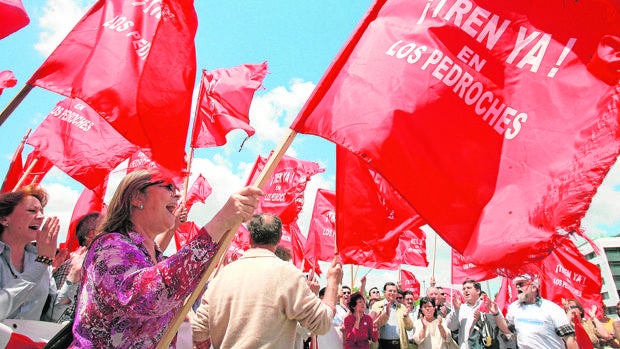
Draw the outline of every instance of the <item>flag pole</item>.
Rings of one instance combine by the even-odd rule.
[[[28,94],[32,89],[34,87],[28,84],[25,84],[15,97],[13,98],[0,114],[0,126],[1,126]]]
[[[156,348],[159,349],[167,349],[185,318],[186,314],[190,311],[194,303],[202,293],[203,287],[207,282],[217,263],[213,262],[220,260],[226,252],[236,233],[241,223],[240,221],[236,226],[224,233],[220,241],[220,245],[211,262],[203,273],[198,285],[186,300],[183,306],[170,323]],[[262,189],[265,185],[275,170],[279,162],[297,134],[298,133],[291,128],[285,137],[270,157],[253,185]]]
[[[431,275],[434,279],[436,257],[437,245],[437,233],[435,233],[434,236],[433,256],[432,265],[432,271]]]
[[[192,161],[193,160],[194,148],[190,146],[190,151],[188,161],[188,163],[184,180],[184,186],[183,190],[182,203],[183,208],[186,204],[187,195],[189,182],[190,173]]]
[[[12,190],[12,192],[14,192],[18,190],[26,178],[30,173],[31,172],[38,161],[38,157],[34,159],[30,165],[23,174],[15,186]]]

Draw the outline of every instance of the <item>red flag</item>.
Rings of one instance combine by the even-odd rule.
[[[582,324],[581,319],[577,313],[573,313],[572,320],[574,325],[576,340],[580,349],[594,349],[593,343],[590,339],[588,334]]]
[[[420,295],[420,284],[419,282],[413,273],[409,271],[401,269],[400,274],[400,286],[403,291],[409,290],[416,294]]]
[[[304,248],[304,252],[307,258],[311,260],[331,261],[335,253],[335,204],[336,196],[334,191],[323,189],[318,189],[316,194],[314,207],[306,242]]]
[[[226,144],[226,134],[234,129],[243,129],[250,138],[256,131],[249,124],[249,111],[254,93],[262,84],[263,79],[267,73],[267,61],[261,64],[246,64],[226,69],[217,69],[213,71],[203,70],[196,116],[194,122],[191,143],[191,147],[198,148],[220,146]]]
[[[503,277],[501,279],[501,285],[495,300],[497,304],[499,310],[505,315],[506,315],[509,305],[518,299],[516,287],[514,283],[509,278]]]
[[[194,39],[197,26],[197,20],[192,0],[139,1],[100,0],[95,4],[31,78],[28,83],[68,96],[82,99],[102,116],[129,141],[143,148],[151,148],[153,159],[168,169],[179,173],[185,168],[184,151],[187,136],[196,66]]]
[[[292,254],[292,261],[294,265],[301,269],[304,269],[304,261],[306,258],[304,252],[304,246],[306,243],[306,238],[302,234],[300,229],[296,221],[287,224],[283,224],[282,231],[282,238],[279,244],[285,247],[290,249]]]
[[[92,190],[104,182],[108,174],[118,165],[138,149],[124,138],[86,104],[76,99],[68,98],[58,103],[26,142],[34,147],[57,167],[88,188]]]
[[[584,309],[594,306],[600,309],[602,302],[602,297],[600,292],[602,285],[601,269],[598,266],[589,262],[585,258],[571,240],[566,239],[563,243],[546,258],[541,262],[542,270],[540,277],[541,284],[540,291],[541,296],[554,302],[562,306],[562,299],[579,299]]]
[[[546,2],[543,6],[533,6],[530,1],[435,1],[379,0],[371,9],[325,75],[291,127],[298,132],[319,135],[347,148],[368,162],[399,192],[448,244],[477,264],[502,266],[508,262],[518,266],[525,260],[542,258],[552,250],[559,227],[569,232],[578,227],[596,189],[618,156],[618,91],[604,82],[600,71],[586,66],[600,41],[604,45],[605,34],[619,35],[620,31],[619,10],[609,1]],[[604,68],[612,68],[617,62],[612,48],[598,50]]]
[[[24,146],[24,140],[22,140],[16,149],[11,160],[7,173],[0,190],[0,193],[4,193],[12,191],[15,186],[18,182],[23,173],[22,153]]]
[[[0,0],[0,40],[24,27],[29,24],[30,20],[28,15],[21,1],[22,0]]]
[[[0,71],[0,96],[5,88],[9,88],[13,87],[17,84],[17,80],[15,76],[12,71],[8,70],[3,70],[5,71]]]
[[[70,222],[67,238],[65,242],[65,247],[70,252],[72,252],[79,248],[79,243],[75,235],[78,221],[87,214],[94,212],[98,212],[105,216],[106,206],[103,200],[107,186],[107,179],[93,190],[86,188],[83,190],[75,205]]]
[[[20,180],[21,180],[20,188],[31,184],[33,185],[40,184],[42,180],[47,173],[54,166],[48,159],[43,156],[35,149],[26,158],[25,164],[22,167],[23,170],[19,173],[19,179],[11,186],[7,185],[6,191],[12,191]],[[27,176],[26,173],[27,171],[29,171]],[[25,178],[22,179],[23,175]]]
[[[296,220],[298,215],[302,208],[304,200],[304,193],[307,183],[314,174],[325,172],[317,163],[298,159],[284,155],[268,182],[263,189],[265,195],[260,197],[260,204],[256,212],[262,212],[271,213],[279,216],[283,224],[288,224]],[[258,156],[251,174],[247,183],[250,184],[254,182],[266,164],[268,159]]]
[[[159,164],[150,158],[152,153],[150,149],[140,149],[133,153],[129,159],[126,173],[128,174],[134,171],[143,169],[146,170],[153,170],[159,172],[163,176],[172,180],[178,188],[183,188],[184,184],[184,176],[180,176],[164,167]]]
[[[212,192],[212,188],[208,181],[200,173],[187,193],[186,206],[188,213],[194,203],[199,202],[204,203],[206,199]]]
[[[479,282],[497,277],[498,275],[495,269],[489,267],[476,265],[470,262],[462,255],[459,252],[452,249],[451,278],[451,284],[460,284],[469,278]]]
[[[201,228],[191,221],[186,221],[179,226],[175,232],[174,239],[175,237],[175,243],[177,251],[179,250],[192,239],[197,235]]]
[[[236,260],[242,256],[250,247],[250,241],[249,232],[244,225],[240,225],[239,228],[228,249],[225,260],[225,265]]]
[[[336,188],[336,238],[338,250],[343,262],[377,268],[397,269],[399,264],[427,266],[425,247],[425,233],[419,228],[426,224],[420,217],[380,174],[372,169],[363,161],[343,148],[338,146],[337,151]]]

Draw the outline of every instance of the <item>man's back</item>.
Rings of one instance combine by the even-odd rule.
[[[332,309],[326,305],[310,290],[302,273],[291,264],[280,260],[270,251],[260,248],[247,250],[243,257],[223,268],[210,284],[205,296],[209,310],[201,309],[197,311],[198,317],[205,316],[208,310],[208,319],[212,342],[215,348],[276,348],[289,349],[293,347],[297,322],[314,333],[323,334],[329,332],[334,314]]]

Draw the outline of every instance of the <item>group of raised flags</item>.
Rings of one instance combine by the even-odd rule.
[[[614,1],[596,0],[534,4],[528,1],[453,0],[435,1],[377,0],[331,65],[290,128],[296,132],[318,135],[337,144],[336,192],[319,191],[307,240],[296,225],[307,180],[323,170],[317,164],[284,156],[261,198],[261,210],[281,215],[296,265],[317,268],[316,260],[325,260],[337,252],[345,263],[393,269],[402,264],[427,266],[425,232],[420,228],[428,223],[453,249],[453,282],[470,276],[480,280],[500,274],[508,277],[524,271],[553,276],[552,270],[568,270],[572,278],[553,277],[542,290],[550,299],[569,292],[600,303],[600,276],[580,254],[565,232],[576,232],[594,194],[619,153],[618,110],[620,99],[617,72],[620,30],[620,11]],[[39,86],[66,96],[27,141],[35,147],[33,163],[55,165],[96,193],[111,170],[126,159],[133,156],[137,167],[152,161],[182,178],[190,173],[185,154],[196,65],[194,41],[197,20],[191,0],[132,2],[119,0],[99,0],[29,80],[28,86]],[[203,72],[190,148],[223,145],[230,129],[238,128],[254,135],[248,115],[252,98],[267,73],[267,63]],[[13,190],[19,179],[31,174],[22,163],[19,148],[2,190]],[[195,228],[188,222],[178,233],[177,245],[190,238]],[[242,230],[233,241],[237,252],[248,246]],[[259,157],[247,183],[251,183],[267,159]],[[208,190],[201,188],[199,198],[206,198]]]

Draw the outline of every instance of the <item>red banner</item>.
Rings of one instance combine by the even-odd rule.
[[[204,203],[207,198],[212,192],[212,188],[208,181],[200,173],[188,191],[185,205],[189,213],[192,206],[197,202]]]
[[[297,217],[303,206],[304,194],[307,183],[314,174],[325,172],[317,163],[298,159],[284,155],[267,183],[263,189],[265,195],[260,197],[260,204],[256,211],[257,212],[271,213],[279,216],[282,221],[283,225],[296,221]],[[268,159],[258,156],[247,183],[250,184],[254,182],[266,164]]]
[[[420,283],[412,272],[405,270],[400,270],[400,286],[401,290],[405,291],[410,290],[415,294],[420,295]]]
[[[304,249],[305,255],[311,260],[331,261],[335,253],[335,235],[336,231],[335,220],[335,204],[336,196],[334,191],[323,189],[318,189],[316,194],[314,207],[306,242]]]
[[[250,241],[249,232],[244,225],[240,225],[238,230],[229,247],[227,251],[225,261],[225,265],[236,260],[242,256],[246,250],[250,249]]]
[[[71,97],[80,98],[93,108],[127,139],[138,146],[152,150],[154,160],[170,170],[180,173],[185,168],[184,151],[188,131],[196,65],[194,38],[198,21],[191,0],[136,1],[112,0],[99,0],[94,5],[30,79],[28,83]]]
[[[26,176],[23,181],[21,187],[31,184],[40,184],[44,177],[49,171],[53,166],[52,162],[48,159],[42,155],[35,149],[27,156],[26,161],[23,167],[25,172],[21,175],[24,175],[26,171],[31,170]]]
[[[250,126],[249,113],[250,107],[255,91],[260,87],[267,72],[267,61],[261,64],[246,64],[230,68],[211,71],[203,70],[200,88],[198,105],[192,133],[191,144],[192,148],[199,148],[219,146],[226,144],[226,135],[233,129],[243,129],[250,138],[256,131]]]
[[[21,0],[0,0],[0,40],[24,27],[29,24],[30,20]]]
[[[516,287],[510,278],[502,277],[501,280],[501,285],[497,295],[495,298],[495,302],[497,303],[499,311],[500,309],[504,315],[506,315],[508,308],[510,304],[518,299]]]
[[[545,2],[543,6],[523,0],[510,2],[457,0],[437,1],[379,0],[371,9],[326,73],[291,127],[298,132],[319,135],[349,149],[382,174],[448,244],[477,264],[501,266],[543,258],[554,248],[559,228],[570,231],[577,229],[594,193],[619,153],[618,128],[619,92],[613,87],[619,76],[612,72],[612,86],[605,83],[618,61],[604,34],[620,35],[620,11],[609,1]]]
[[[88,188],[93,189],[102,184],[113,169],[138,149],[135,145],[131,144],[86,104],[77,99],[68,98],[58,103],[50,113],[29,138],[26,142],[34,147],[57,167]]]
[[[425,233],[419,228],[426,224],[420,217],[380,174],[368,166],[365,162],[341,147],[337,147],[336,190],[336,237],[337,247],[343,263],[356,264],[374,268],[397,269],[400,264],[427,266],[425,247]]]
[[[177,251],[179,250],[198,234],[201,228],[192,221],[186,221],[179,226],[175,232],[174,239],[175,237],[175,244]]]
[[[452,261],[451,266],[451,284],[461,284],[468,279],[472,279],[479,282],[497,277],[498,275],[495,269],[489,267],[476,265],[470,262],[462,255],[459,252],[452,249],[451,258]]]

